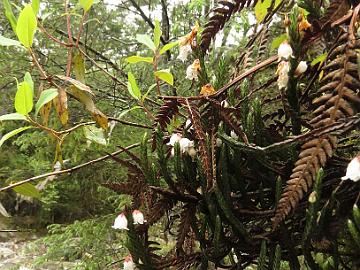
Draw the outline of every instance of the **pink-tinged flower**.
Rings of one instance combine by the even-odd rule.
[[[186,78],[190,80],[196,80],[198,77],[200,69],[201,69],[200,64],[200,60],[198,59],[196,59],[192,64],[187,67],[186,74]]]
[[[296,75],[294,76],[298,76],[300,75],[306,71],[308,67],[306,61],[301,61],[298,65],[294,73]]]
[[[279,60],[280,62],[282,58],[283,59],[287,60],[290,59],[288,58],[293,56],[293,51],[291,47],[287,41],[283,41],[285,42],[282,42],[278,49],[278,54]]]
[[[346,180],[349,179],[356,182],[356,181],[360,180],[360,153],[359,155],[352,159],[350,163],[349,163],[347,167],[346,174],[343,178],[342,176],[342,180]]]
[[[176,142],[179,142],[182,137],[181,134],[177,133],[175,133],[170,137],[170,141],[167,144],[167,145],[172,146],[174,146]]]
[[[278,66],[276,73],[278,76],[277,84],[278,84],[279,89],[286,88],[288,83],[289,79],[288,73],[290,69],[290,65],[289,62],[285,61],[281,61]]]
[[[134,270],[135,268],[135,263],[134,263],[131,255],[130,254],[126,256],[124,260],[123,266],[123,270]]]
[[[124,213],[122,213],[117,217],[116,218],[114,222],[114,225],[111,227],[115,229],[120,229],[129,230],[128,227],[128,221]]]
[[[133,220],[133,224],[143,224],[147,221],[145,219],[144,221],[144,216],[142,212],[138,210],[134,210],[132,214]]]

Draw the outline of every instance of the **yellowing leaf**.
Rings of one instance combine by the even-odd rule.
[[[62,125],[66,125],[68,121],[68,113],[67,96],[66,92],[64,89],[60,89],[58,90],[59,94],[53,101],[54,106],[59,118]]]
[[[171,85],[173,85],[173,76],[168,69],[164,70],[161,70],[154,72],[154,75],[158,78],[166,82]]]
[[[153,57],[149,57],[135,56],[131,56],[124,59],[129,63],[135,63],[142,62],[153,63]]]
[[[33,38],[37,27],[37,20],[32,7],[30,4],[26,4],[24,8],[20,13],[17,23],[16,29],[16,33],[20,42],[27,48],[31,47],[33,42]]]
[[[40,110],[40,113],[43,125],[46,126],[48,125],[48,121],[50,114],[52,106],[52,103],[54,102],[50,102],[46,103]]]
[[[61,75],[56,75],[56,77],[62,80],[71,84],[80,90],[84,91],[92,95],[94,95],[92,91],[91,92],[90,87],[81,82],[70,77],[65,76]]]
[[[258,23],[261,23],[266,16],[271,10],[268,9],[272,6],[271,5],[273,0],[259,0],[256,4],[254,9],[256,18]],[[273,10],[278,7],[278,6],[281,2],[281,0],[275,0],[273,7]]]
[[[102,113],[99,109],[95,108],[93,112],[92,111],[92,116],[93,118],[96,122],[102,129],[107,130],[108,126],[108,120],[107,116]]]
[[[32,110],[33,106],[33,96],[31,88],[28,83],[25,81],[18,85],[18,88],[15,97],[15,106],[16,112],[17,112],[23,115],[26,115]]]
[[[73,58],[73,65],[75,76],[78,81],[82,83],[85,83],[85,66],[84,59],[81,53],[76,53],[74,57]]]
[[[80,4],[81,6],[84,10],[86,12],[90,9],[93,3],[93,0],[80,0]]]
[[[40,199],[41,196],[39,190],[37,190],[35,186],[29,183],[24,183],[24,184],[14,187],[13,190],[18,193],[22,195],[34,198]]]

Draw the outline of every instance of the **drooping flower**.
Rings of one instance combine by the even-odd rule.
[[[309,195],[308,201],[311,203],[315,203],[317,199],[317,193],[318,192],[314,191]]]
[[[295,70],[294,74],[295,76],[299,76],[300,75],[306,71],[308,67],[306,61],[300,61],[296,69]]]
[[[229,106],[229,102],[228,104],[227,100],[222,100],[224,101],[220,101],[222,102],[220,103],[223,108],[228,108]]]
[[[181,134],[177,133],[175,133],[170,137],[170,141],[167,144],[167,145],[172,146],[174,146],[176,142],[179,142],[182,137]]]
[[[182,46],[179,47],[179,54],[177,58],[178,59],[182,61],[183,62],[185,62],[187,60],[188,56],[192,51],[191,45],[189,44]]]
[[[147,221],[144,218],[144,216],[142,212],[138,210],[134,210],[132,214],[133,220],[133,224],[143,224]]]
[[[129,230],[128,227],[128,221],[124,213],[122,213],[117,217],[116,218],[114,222],[114,225],[111,227],[115,229],[120,229]]]
[[[177,58],[184,62],[186,61],[188,56],[191,52],[192,50],[191,45],[196,36],[199,29],[199,25],[197,23],[192,29],[192,31],[188,34],[184,36],[179,39],[179,54]]]
[[[356,181],[360,180],[360,154],[351,160],[347,167],[346,174],[343,178],[342,176],[342,180],[346,180],[349,179],[356,182]]]
[[[283,59],[288,60],[289,58],[289,57],[293,56],[293,51],[291,47],[287,41],[285,40],[286,41],[282,42],[278,49],[278,54],[279,60],[280,62],[282,58]]]
[[[307,29],[311,28],[312,25],[308,22],[303,13],[299,16],[301,16],[298,24],[298,29],[300,33],[307,30]]]
[[[285,61],[281,61],[278,66],[276,73],[278,76],[277,84],[278,84],[279,89],[285,88],[287,86],[289,79],[288,73],[290,69],[290,65],[289,62]]]
[[[213,94],[216,92],[213,86],[209,83],[203,86],[202,87],[200,93],[200,95],[204,95],[205,96]]]
[[[135,263],[134,263],[131,255],[130,254],[126,256],[124,260],[123,266],[123,270],[134,270],[135,268]]]
[[[235,140],[238,140],[239,137],[238,136],[233,129],[232,131],[231,129],[230,136],[231,138]]]
[[[194,147],[194,141],[192,141],[187,138],[182,138],[182,140],[181,138],[179,142],[180,146],[180,149],[181,153],[185,153],[189,151],[188,150],[192,147]]]
[[[198,78],[199,72],[201,68],[200,65],[200,61],[199,59],[195,59],[193,63],[187,67],[186,74],[186,78],[190,80],[196,80]]]
[[[223,142],[222,141],[220,138],[216,138],[216,145],[217,147],[221,147]]]

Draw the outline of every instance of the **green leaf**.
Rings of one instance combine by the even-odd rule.
[[[24,183],[24,184],[14,187],[13,190],[18,193],[22,195],[34,198],[40,199],[41,196],[39,190],[33,185],[29,183]]]
[[[162,34],[161,25],[160,27],[160,22],[157,20],[155,20],[154,35],[154,43],[156,48],[158,48],[160,43],[160,39]]]
[[[23,115],[26,115],[32,110],[33,106],[33,95],[31,89],[31,88],[28,83],[29,82],[24,81],[18,85],[18,88],[15,97],[15,106],[16,112],[17,112]]]
[[[80,0],[80,4],[81,6],[84,10],[86,12],[90,9],[93,4],[93,0]]]
[[[140,106],[135,106],[131,108],[123,111],[121,113],[119,116],[119,118],[125,117],[124,116],[132,111],[143,108]]]
[[[0,46],[15,46],[22,47],[21,43],[19,41],[11,39],[5,37],[0,35]]]
[[[28,3],[20,13],[17,23],[16,29],[16,33],[20,42],[27,48],[31,47],[33,42],[33,38],[37,27],[37,20],[31,5],[29,4]]]
[[[160,70],[155,72],[154,75],[160,79],[166,82],[171,85],[173,85],[173,76],[170,72],[170,70],[166,69],[168,70]]]
[[[38,14],[40,6],[40,0],[32,0],[31,4],[33,9],[33,11],[35,15]]]
[[[136,37],[136,39],[138,42],[143,44],[149,48],[154,51],[156,50],[156,47],[154,43],[151,39],[150,36],[142,34],[137,34]]]
[[[287,39],[287,34],[283,34],[279,36],[274,39],[271,44],[270,51],[274,51],[273,50],[278,48],[281,44],[281,43]]]
[[[153,57],[149,57],[135,56],[131,56],[124,59],[129,63],[135,63],[142,62],[153,63]]]
[[[272,0],[259,0],[256,4],[254,9],[256,18],[258,23],[262,22],[263,20],[270,11],[269,9],[271,6]],[[273,10],[276,9],[281,2],[281,0],[275,0],[274,7],[273,5]]]
[[[322,54],[317,57],[312,61],[310,65],[313,66],[314,66],[319,63],[321,63],[326,60],[327,56],[327,52],[326,52]]]
[[[128,82],[127,87],[129,92],[131,96],[138,100],[140,100],[141,96],[141,93],[139,88],[136,82],[136,80],[134,76],[131,72],[128,72]]]
[[[178,45],[179,43],[177,40],[176,42],[172,42],[165,45],[160,49],[160,55],[164,54],[167,51]]]
[[[95,126],[84,126],[83,128],[84,134],[87,140],[103,145],[107,145],[107,141],[105,137],[104,131],[102,128],[98,128]]]
[[[27,120],[27,119],[24,115],[17,113],[12,113],[8,114],[2,115],[0,117],[0,123],[1,121],[18,120]]]
[[[11,131],[3,136],[0,140],[0,147],[2,146],[5,141],[21,132],[22,132],[28,129],[33,128],[32,126],[25,126],[27,127],[22,127]]]
[[[17,22],[16,24],[16,19],[13,13],[10,2],[7,0],[3,0],[4,9],[5,11],[5,15],[10,23],[12,28],[14,32],[15,34],[16,32],[16,28]]]
[[[142,101],[144,101],[149,93],[151,93],[149,92],[157,86],[156,82],[154,85],[153,83],[142,97]]]
[[[34,97],[34,83],[32,79],[31,74],[28,72],[26,72],[24,76],[24,81],[28,83],[31,89],[31,90]]]
[[[39,111],[44,105],[52,100],[56,97],[58,96],[58,90],[54,88],[52,88],[42,91],[38,101],[37,102],[35,106],[36,110],[35,111],[35,115],[36,117]]]

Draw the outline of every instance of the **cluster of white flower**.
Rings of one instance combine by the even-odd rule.
[[[277,84],[278,84],[279,89],[286,88],[288,84],[289,78],[290,65],[289,61],[288,61],[290,57],[293,57],[293,51],[291,47],[287,41],[285,41],[279,46],[278,51],[279,64],[276,73],[278,76]],[[297,78],[299,76],[307,70],[307,65],[306,61],[301,61],[295,70],[294,74]]]
[[[112,228],[117,229],[121,229],[128,230],[128,221],[124,213],[120,213],[116,218],[112,227]],[[133,224],[144,224],[146,221],[142,212],[138,210],[134,210],[132,214],[133,220]]]
[[[346,174],[343,178],[342,176],[342,180],[346,180],[349,179],[356,182],[360,180],[360,153],[359,155],[352,159],[348,165],[347,168]]]
[[[175,153],[174,150],[175,143],[179,143],[180,147],[180,152],[183,154],[187,154],[193,159],[194,159],[197,153],[197,152],[194,146],[194,141],[192,141],[187,138],[184,138],[180,135],[182,134],[175,133],[170,137],[170,141],[167,144],[167,145],[172,146],[171,153],[171,154],[173,157]],[[191,123],[191,121],[189,124],[187,120],[188,125],[192,124]]]

